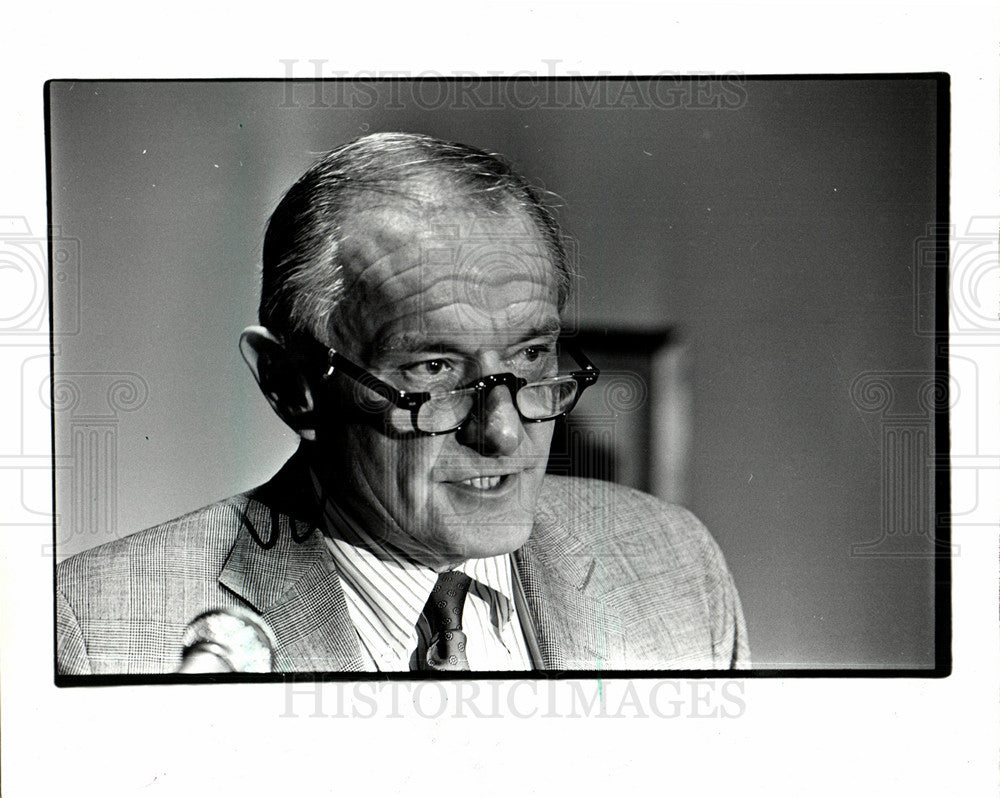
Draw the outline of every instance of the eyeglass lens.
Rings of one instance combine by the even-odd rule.
[[[532,420],[543,420],[559,416],[570,408],[578,392],[578,383],[571,377],[559,377],[550,380],[527,384],[518,391],[515,398],[517,409],[524,418]],[[466,388],[432,397],[422,404],[417,413],[417,427],[420,432],[433,433],[448,431],[464,423],[473,411],[478,389]],[[410,411],[394,408],[389,415],[390,422],[399,431],[413,431]]]

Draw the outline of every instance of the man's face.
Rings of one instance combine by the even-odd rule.
[[[559,318],[553,266],[540,235],[523,212],[486,214],[467,205],[434,211],[385,207],[353,213],[342,230],[342,258],[346,274],[346,296],[332,322],[335,349],[396,388],[410,392],[434,392],[462,386],[482,376],[508,372],[530,379],[554,375]],[[328,491],[369,533],[437,569],[466,559],[510,552],[521,546],[530,534],[554,424],[521,422],[509,389],[501,384],[488,395],[485,406],[458,431],[435,436],[393,436],[377,423],[359,421],[350,411],[359,394],[358,385],[342,375],[333,377],[334,404],[323,412],[335,414],[316,446]]]

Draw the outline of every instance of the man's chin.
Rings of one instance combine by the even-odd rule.
[[[532,524],[530,520],[513,520],[501,521],[494,519],[484,519],[480,523],[469,524],[466,519],[461,526],[455,527],[445,524],[443,531],[442,550],[448,550],[447,560],[452,564],[471,559],[477,559],[508,554],[522,547],[531,535]]]

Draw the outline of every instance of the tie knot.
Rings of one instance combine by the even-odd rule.
[[[461,630],[464,604],[471,581],[470,577],[459,571],[447,571],[440,574],[427,601],[424,612],[431,629],[432,633]]]

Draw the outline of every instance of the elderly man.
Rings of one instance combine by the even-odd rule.
[[[569,412],[599,372],[584,354],[559,340],[561,314],[571,277],[556,223],[527,183],[497,157],[466,146],[411,134],[374,134],[323,156],[289,191],[272,216],[265,239],[260,324],[244,331],[240,347],[272,409],[302,438],[298,452],[268,484],[154,528],[89,551],[60,564],[57,581],[58,665],[61,674],[169,672],[178,669],[193,619],[210,609],[228,611],[221,625],[251,627],[276,671],[595,670],[745,667],[748,655],[740,602],[719,550],[705,529],[685,510],[610,483],[545,475],[554,419]],[[231,671],[247,668],[224,638],[210,643],[211,654]]]

